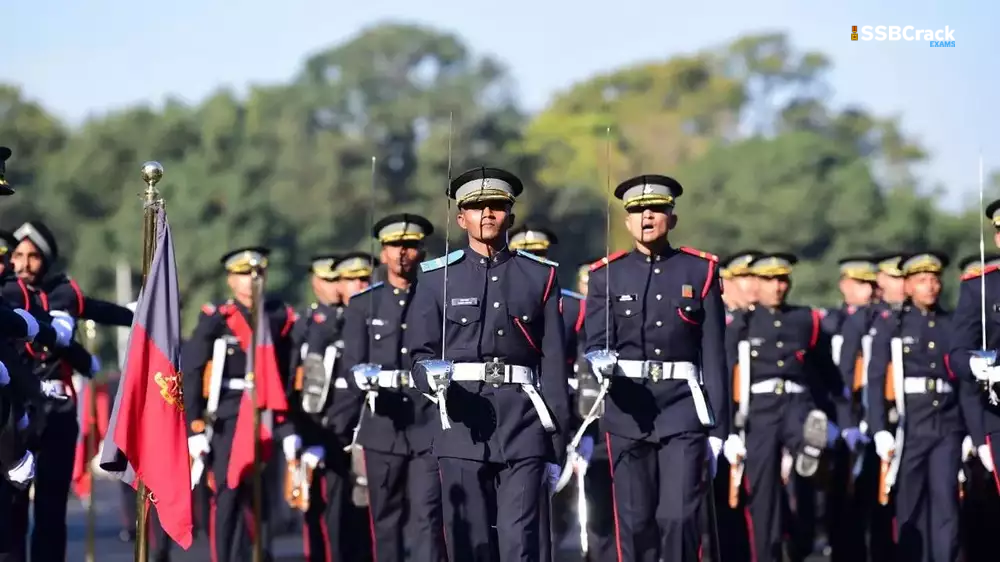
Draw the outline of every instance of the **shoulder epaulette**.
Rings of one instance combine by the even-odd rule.
[[[715,262],[719,262],[719,257],[713,254],[695,249],[687,246],[682,246],[677,249],[682,252],[704,259]]]
[[[558,263],[554,262],[542,257],[532,253],[526,251],[520,250],[515,250],[516,255],[524,257],[539,263],[553,267],[558,267]]]
[[[208,316],[214,315],[217,311],[217,307],[212,303],[205,303],[201,308],[202,313]]]
[[[961,280],[964,281],[977,278],[983,275],[991,273],[995,271],[1000,270],[1000,265],[987,265],[981,272],[975,271],[965,274],[961,276]]]
[[[595,271],[601,268],[614,261],[623,257],[629,253],[629,252],[625,250],[613,253],[609,256],[603,257],[592,263],[589,268],[591,272]]]
[[[385,282],[379,282],[370,285],[366,288],[351,295],[352,299],[357,296],[370,292],[383,286]]]
[[[464,250],[455,250],[445,256],[422,262],[420,265],[421,271],[425,273],[442,268],[446,265],[452,265],[461,260],[464,256]]]
[[[569,289],[562,289],[561,292],[562,296],[569,297],[579,300],[585,300],[585,298],[582,294],[568,290]]]

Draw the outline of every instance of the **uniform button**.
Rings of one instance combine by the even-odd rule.
[[[928,343],[928,348],[930,349],[934,349],[935,347],[935,341],[934,343],[933,341]]]
[[[935,369],[936,367],[936,363],[932,362],[931,362],[929,366],[931,369]]]
[[[374,337],[375,340],[379,340],[381,339],[381,335],[379,334],[375,334]]]
[[[935,326],[935,322],[933,320],[928,322],[928,327],[933,327]]]
[[[402,330],[404,330],[408,327],[407,326],[404,322],[403,324],[400,325],[402,326],[400,326]]]
[[[398,302],[400,306],[405,306],[405,300],[399,300]]]
[[[774,327],[780,327],[781,325],[781,321],[779,320],[775,320],[774,323]]]
[[[481,258],[479,262],[481,264],[485,264],[486,262],[486,260]]]
[[[408,353],[408,349],[404,347],[405,348],[401,348],[400,352],[405,355],[406,354]]]
[[[393,294],[394,294],[398,295],[400,291],[399,290],[398,288],[397,288],[393,290]]]
[[[522,321],[527,322],[529,319],[530,318],[526,315],[523,315],[521,318]]]
[[[775,344],[777,348],[782,348],[783,346],[783,342],[779,341]]]
[[[656,300],[660,300],[662,299],[662,295],[660,294],[658,294],[655,296]]]
[[[498,329],[497,331],[497,335],[502,336],[504,335],[504,331],[502,329]]]
[[[908,346],[904,346],[903,350],[905,354],[910,352],[910,348]]]
[[[235,352],[233,348],[228,348],[227,350],[227,354],[229,355],[233,355]]]
[[[630,316],[631,314],[631,310],[629,309],[628,308],[625,312],[626,316]]]
[[[932,403],[933,406],[936,407],[939,405],[939,401],[938,400],[934,400]]]
[[[758,356],[758,352],[756,350],[752,350],[750,354],[752,358],[753,357],[757,357]]]
[[[646,259],[647,263],[651,262],[652,261],[650,257],[647,256]]]
[[[784,365],[784,361],[782,360],[778,360],[776,364],[777,364],[778,367],[783,367]]]
[[[492,275],[491,280],[494,282],[498,281],[498,277],[497,276],[493,276]]]
[[[499,308],[500,304],[499,302],[494,302],[493,305],[494,308]]]
[[[655,323],[657,327],[658,327],[662,326],[662,322],[660,321],[656,321],[656,323]]]
[[[662,271],[658,268],[654,268],[654,273],[656,274],[658,274]]]
[[[654,349],[654,354],[659,355],[661,354],[661,350],[659,349]]]
[[[464,324],[465,323],[467,323],[467,318],[463,318],[465,317],[461,318],[460,322]]]
[[[661,260],[661,256],[657,255],[655,258],[655,259],[657,262]]]

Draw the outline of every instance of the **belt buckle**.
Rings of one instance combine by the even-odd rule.
[[[485,366],[484,382],[498,388],[505,380],[505,364],[496,357],[492,361],[485,363],[484,368]]]
[[[398,380],[400,388],[408,387],[410,383],[409,382],[409,372],[405,370],[400,370],[402,371],[398,371]]]
[[[785,381],[783,380],[779,380],[776,385],[775,389],[775,393],[776,395],[780,395],[784,393],[785,389]]]
[[[932,378],[928,377],[926,380],[926,387],[928,393],[937,393],[937,384],[936,386],[937,379]]]
[[[644,368],[646,376],[654,383],[659,382],[664,379],[663,363],[659,361],[644,361]]]

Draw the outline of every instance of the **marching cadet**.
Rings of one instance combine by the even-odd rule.
[[[508,246],[510,250],[514,251],[529,252],[535,255],[543,258],[547,257],[551,246],[558,244],[558,239],[554,233],[549,229],[532,225],[523,225],[512,228],[509,232],[509,241]]]
[[[610,459],[618,560],[625,562],[652,560],[690,561],[699,560],[701,537],[699,517],[706,460],[712,475],[720,450],[733,460],[745,450],[738,437],[729,434],[729,393],[724,344],[725,320],[716,256],[685,247],[675,248],[668,242],[668,233],[677,223],[673,205],[684,189],[675,179],[660,175],[640,175],[618,185],[614,196],[623,201],[627,214],[625,224],[635,243],[634,251],[614,253],[592,264],[586,306],[586,347],[593,372],[608,391],[602,423]]]
[[[23,347],[23,358],[32,366],[47,394],[64,396],[68,399],[35,405],[29,408],[29,416],[33,418],[30,443],[42,465],[35,482],[33,504],[34,519],[37,523],[31,533],[31,560],[64,560],[66,547],[66,515],[79,427],[76,411],[76,400],[71,378],[74,369],[86,376],[91,376],[100,369],[99,361],[72,339],[74,324],[71,315],[54,309],[43,282],[59,256],[55,238],[44,224],[36,221],[22,224],[13,234],[16,244],[11,256],[11,264],[16,276],[3,285],[2,294],[7,302],[31,313],[54,328],[54,341],[40,341]],[[13,495],[14,524],[19,535],[26,538],[29,530],[29,506],[32,502],[25,490]],[[22,553],[27,545],[21,544]]]
[[[865,558],[865,524],[868,518],[864,516],[875,503],[873,493],[859,493],[855,480],[855,466],[862,466],[867,448],[868,437],[859,432],[856,442],[842,441],[832,452],[832,475],[827,484],[826,505],[826,527],[834,561],[856,562]],[[854,356],[841,358],[845,338],[843,334],[845,325],[853,315],[858,314],[871,304],[874,294],[878,268],[873,258],[862,256],[853,256],[841,259],[838,264],[839,270],[838,288],[843,299],[840,307],[826,310],[821,322],[822,331],[830,337],[832,358],[841,370],[843,381],[856,397],[860,393],[863,370]],[[852,424],[860,423],[860,400],[852,402]]]
[[[439,562],[445,559],[440,483],[437,462],[431,449],[439,418],[434,403],[416,389],[411,379],[409,351],[402,339],[412,321],[410,305],[416,289],[418,266],[424,254],[423,239],[433,233],[433,227],[425,217],[403,213],[385,217],[374,224],[372,236],[381,243],[380,262],[386,265],[384,280],[352,296],[344,324],[344,366],[352,371],[347,381],[370,402],[370,408],[363,409],[356,442],[362,447],[368,488],[370,518],[374,533],[373,558],[376,562],[401,562],[405,560]]]
[[[722,261],[719,273],[722,280],[723,298],[727,313],[726,319],[728,325],[732,320],[732,312],[745,309],[756,301],[756,296],[758,279],[749,273],[749,264],[762,253],[755,250],[745,250],[734,254]]]
[[[550,527],[539,502],[546,470],[555,481],[566,450],[562,433],[569,426],[569,413],[563,326],[559,309],[560,289],[554,264],[531,254],[513,251],[507,247],[507,232],[513,222],[512,205],[524,187],[519,179],[505,170],[483,167],[468,171],[451,182],[448,196],[458,204],[457,225],[468,233],[468,247],[424,263],[413,300],[407,339],[413,362],[413,379],[420,390],[436,396],[442,428],[434,440],[434,453],[438,458],[443,492],[445,536],[450,561],[494,560],[502,562],[549,559],[539,535]]]
[[[367,289],[375,267],[373,257],[364,252],[351,252],[339,257],[324,256],[314,262],[314,288],[318,299],[328,301],[313,312],[300,349],[305,353],[302,368],[302,383],[291,406],[296,418],[296,427],[301,428],[307,446],[300,460],[315,469],[309,492],[310,501],[305,512],[304,549],[309,562],[360,561],[369,560],[371,555],[369,522],[364,503],[363,475],[352,467],[351,434],[357,423],[361,401],[356,393],[349,392],[349,383],[344,374],[348,372],[342,359],[347,305],[351,295]]]
[[[17,242],[12,233],[4,230],[0,230],[0,276],[3,276],[8,270],[10,263],[10,256],[17,244]]]
[[[791,285],[790,276],[797,257],[784,253],[765,253],[750,264],[750,273],[760,278],[757,303],[736,316],[727,333],[728,356],[738,380],[734,384],[733,396],[740,409],[735,423],[746,435],[746,460],[731,466],[730,505],[735,507],[741,487],[745,495],[745,507],[749,525],[751,560],[777,560],[781,558],[780,516],[782,509],[781,469],[782,447],[793,455],[797,486],[805,484],[817,472],[822,452],[841,437],[853,442],[859,438],[859,430],[853,426],[838,430],[850,423],[849,406],[841,378],[833,363],[829,339],[821,330],[821,315],[818,310],[786,304],[786,297]],[[810,536],[808,527],[813,517],[806,508],[800,512],[795,531]],[[803,559],[811,548],[798,541],[791,545],[793,559]],[[829,415],[837,415],[838,425],[829,420]]]
[[[948,562],[957,560],[959,553],[959,499],[958,476],[962,462],[961,449],[964,436],[969,433],[975,443],[984,443],[981,407],[975,383],[951,376],[948,365],[947,346],[952,317],[937,303],[941,288],[940,274],[948,262],[948,258],[932,251],[903,257],[899,266],[905,281],[906,302],[898,312],[884,311],[874,336],[868,379],[870,390],[885,389],[886,401],[895,402],[898,421],[895,436],[890,431],[883,400],[870,400],[868,418],[877,453],[887,471],[880,483],[882,495],[890,488],[895,489],[895,509],[898,532],[898,560]]]
[[[182,369],[191,378],[187,388],[197,390],[185,393],[185,408],[191,432],[188,442],[190,456],[208,468],[210,485],[214,490],[209,536],[213,561],[228,562],[247,559],[252,533],[261,533],[266,558],[270,559],[269,501],[267,497],[262,497],[260,528],[242,521],[252,505],[252,488],[244,479],[250,473],[230,464],[237,443],[242,443],[239,429],[253,427],[240,422],[248,368],[248,353],[254,333],[252,274],[254,267],[266,272],[269,249],[261,247],[247,247],[228,252],[221,259],[233,297],[219,304],[210,303],[203,306],[193,333],[183,346]],[[270,343],[260,333],[255,352],[254,376],[258,382],[258,404],[273,404],[283,402],[290,351],[290,331],[295,320],[294,311],[282,302],[262,296],[259,305],[271,337]],[[284,422],[285,412],[269,410],[273,414],[275,439],[280,440],[285,459],[296,457],[302,442],[290,424]]]

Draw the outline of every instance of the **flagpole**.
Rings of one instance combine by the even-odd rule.
[[[89,416],[85,449],[85,466],[90,482],[90,496],[87,508],[86,543],[86,562],[96,562],[96,555],[95,537],[96,531],[96,489],[96,481],[93,466],[93,459],[98,455],[98,430],[96,393],[98,389],[95,378],[98,373],[93,373],[89,382],[89,395],[86,405]],[[96,323],[88,319],[84,324],[83,336],[86,349],[93,355],[96,351]]]
[[[156,239],[156,211],[163,202],[155,185],[161,180],[164,172],[162,165],[154,160],[143,164],[141,170],[142,178],[147,186],[143,194],[143,254],[141,270],[142,274],[142,286],[144,289],[155,251]],[[134,554],[134,562],[148,562],[148,491],[144,483],[136,476],[136,536]]]

